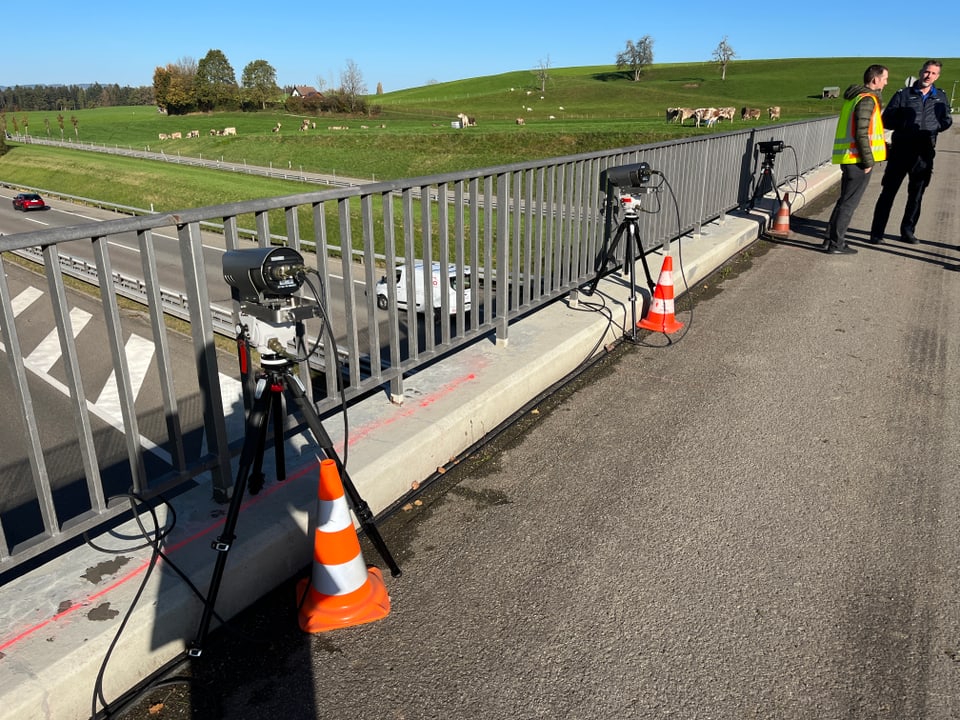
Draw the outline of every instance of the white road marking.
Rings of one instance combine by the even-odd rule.
[[[61,350],[58,332],[56,329],[49,333],[26,359],[25,362],[39,374],[44,375],[48,373],[53,366],[61,357]],[[91,318],[91,314],[77,308],[70,310],[70,319],[74,337],[75,339]]]
[[[133,398],[137,398],[155,353],[155,347],[152,342],[132,333],[125,346],[125,353],[127,360]],[[102,412],[113,417],[122,423],[119,392],[115,370],[111,372],[95,404]]]

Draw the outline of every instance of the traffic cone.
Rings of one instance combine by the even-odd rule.
[[[790,217],[789,194],[785,192],[781,204],[781,205],[775,217],[773,225],[768,232],[770,236],[781,239],[785,239],[789,237],[790,231]]]
[[[664,259],[661,271],[647,315],[637,323],[637,327],[657,332],[668,334],[674,333],[682,328],[683,324],[675,319],[674,312],[674,294],[672,276],[672,256],[667,255]]]
[[[325,459],[321,461],[318,495],[318,515],[316,524],[313,567],[309,589],[305,578],[298,585],[298,598],[305,597],[299,612],[299,625],[304,632],[316,633],[376,621],[389,614],[391,603],[380,572],[376,567],[367,568],[346,500],[336,462],[332,459]]]

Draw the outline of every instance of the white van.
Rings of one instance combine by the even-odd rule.
[[[448,265],[446,274],[442,273],[440,263],[433,261],[431,270],[432,284],[432,304],[434,313],[440,313],[442,292],[446,292],[449,299],[448,306],[450,315],[456,314],[458,293],[457,282],[457,266],[453,264]],[[398,264],[393,277],[383,276],[376,286],[377,306],[381,309],[388,309],[388,284],[392,279],[395,283],[397,303],[400,308],[407,307],[407,277],[408,267],[404,264]],[[424,265],[422,261],[415,263],[412,271],[414,280],[416,309],[421,313],[426,313],[424,285]],[[464,267],[464,287],[460,288],[459,292],[463,299],[464,311],[469,310],[471,303],[471,286],[470,267]]]

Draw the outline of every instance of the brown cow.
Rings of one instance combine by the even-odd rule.
[[[781,108],[778,106],[772,106],[768,108],[769,118],[772,120],[779,120],[781,116]]]
[[[761,115],[761,110],[758,108],[753,108],[743,107],[741,110],[741,120],[758,120]]]
[[[696,127],[700,127],[701,123],[705,124],[709,127],[717,123],[719,118],[718,111],[716,108],[697,108],[695,111]]]
[[[679,122],[682,125],[687,118],[692,118],[696,119],[696,110],[689,108],[677,108],[677,113],[675,117]]]
[[[730,120],[728,121],[733,122],[736,111],[735,107],[722,107],[718,109],[718,120],[723,119]]]

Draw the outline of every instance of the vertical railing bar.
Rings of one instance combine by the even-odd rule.
[[[167,429],[169,452],[174,468],[182,473],[186,467],[182,429],[177,398],[174,385],[169,339],[167,335],[162,308],[156,253],[150,229],[140,231],[137,235],[151,327],[157,361],[159,381]]]
[[[344,305],[345,313],[344,317],[349,369],[348,376],[350,385],[354,387],[359,381],[359,340],[356,313],[356,304],[354,295],[352,250],[353,246],[353,235],[351,221],[351,197],[338,199],[338,208],[341,254],[341,263],[344,291]]]
[[[384,250],[386,266],[385,270],[386,284],[388,296],[388,328],[389,360],[391,369],[400,367],[402,361],[400,345],[399,324],[399,312],[397,307],[396,286],[396,244],[394,215],[395,211],[393,194],[386,192],[381,195],[383,207],[384,225]],[[402,373],[398,373],[390,382],[390,400],[396,404],[403,403],[404,382]]]
[[[134,405],[135,399],[133,393],[128,360],[127,360],[118,303],[108,248],[108,242],[104,237],[94,236],[92,242],[101,292],[101,299],[104,309],[104,316],[123,425],[125,442],[131,475],[132,486],[135,493],[144,494],[147,488],[146,474],[140,441],[139,427]]]
[[[9,360],[14,392],[20,412],[18,416],[23,417],[28,459],[44,528],[48,535],[54,535],[58,527],[57,514],[50,487],[50,483],[32,399],[29,389],[23,355],[13,312],[13,306],[2,256],[0,253],[0,308],[2,312],[0,319],[0,337],[4,341],[6,355]],[[0,560],[8,559],[10,552],[0,518]]]
[[[204,424],[208,450],[217,459],[212,473],[214,499],[218,502],[228,502],[233,488],[233,481],[230,475],[231,463],[221,393],[208,290],[205,280],[202,237],[198,221],[178,226],[182,269],[191,316],[190,325],[203,408]]]
[[[496,340],[498,345],[505,345],[508,341],[508,324],[510,315],[509,296],[511,276],[510,261],[510,245],[508,241],[509,215],[509,173],[499,173],[496,177],[496,193],[497,207],[496,230],[496,300],[497,304],[496,325]],[[487,181],[492,186],[493,176],[488,176]],[[492,195],[489,191],[485,196],[488,201]]]

